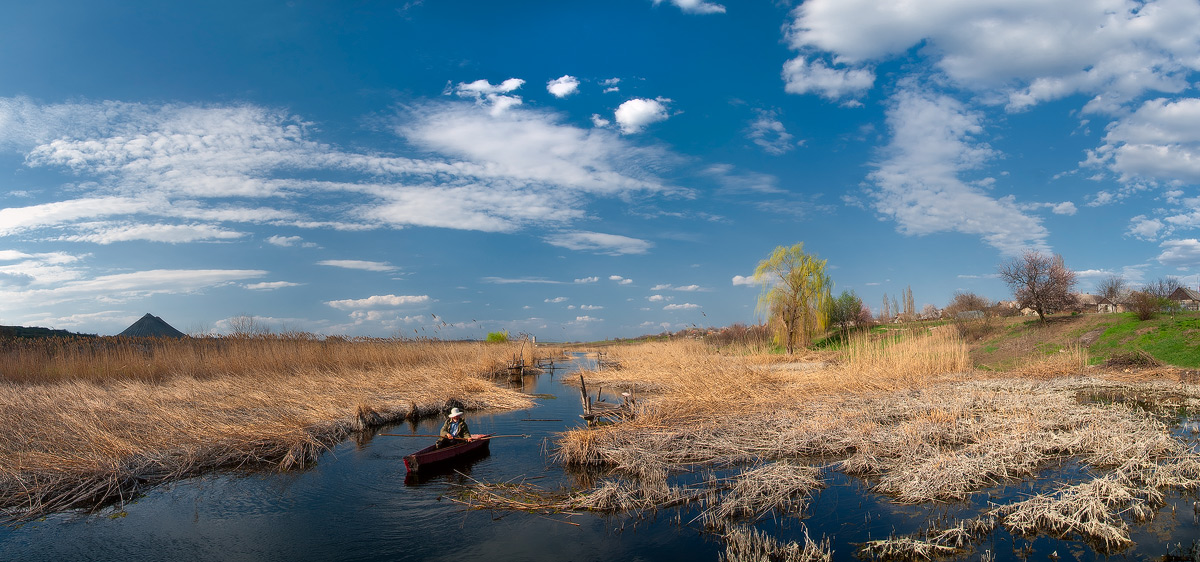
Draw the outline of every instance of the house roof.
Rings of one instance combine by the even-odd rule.
[[[1172,300],[1185,300],[1200,301],[1200,292],[1186,287],[1180,287],[1173,292],[1168,298]]]

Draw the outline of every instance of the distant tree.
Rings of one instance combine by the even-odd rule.
[[[1159,312],[1161,305],[1161,300],[1150,291],[1134,291],[1129,298],[1130,309],[1138,319],[1143,321],[1152,319]]]
[[[1100,295],[1108,300],[1114,305],[1120,303],[1128,296],[1129,290],[1128,283],[1121,275],[1113,274],[1105,277],[1097,284],[1096,289]]]
[[[830,323],[838,326],[839,331],[844,335],[850,328],[856,326],[859,320],[861,312],[864,306],[860,298],[852,291],[843,291],[837,298],[830,301],[829,310],[829,319]]]
[[[1143,287],[1142,291],[1150,294],[1159,299],[1166,300],[1173,293],[1183,285],[1178,278],[1171,276],[1161,277]]]
[[[257,320],[251,315],[244,314],[228,319],[229,332],[232,337],[239,338],[252,338],[261,337],[271,334],[271,329]]]
[[[863,329],[869,328],[875,324],[875,320],[872,314],[870,307],[863,303],[860,309],[857,317],[855,321],[855,325],[860,328]]]
[[[768,258],[760,261],[755,271],[754,279],[763,285],[765,291],[759,296],[758,306],[760,311],[765,311],[776,327],[777,341],[786,348],[789,354],[793,353],[796,345],[807,346],[815,332],[826,329],[828,304],[831,299],[832,282],[826,273],[826,261],[804,252],[802,242],[789,247],[778,246]]]
[[[882,306],[879,317],[880,322],[886,322],[890,321],[893,316],[889,299],[885,292],[883,296]]]
[[[998,271],[1001,278],[1011,289],[1020,308],[1029,307],[1036,311],[1042,323],[1046,323],[1046,314],[1069,307],[1075,302],[1072,292],[1076,283],[1075,272],[1066,267],[1061,255],[1049,256],[1035,250],[1027,250],[1021,256],[1013,258],[999,266]]]
[[[925,319],[935,319],[940,317],[941,311],[937,307],[932,304],[925,304],[923,308],[922,307],[921,317]]]
[[[903,319],[902,310],[898,304],[896,299],[893,294],[891,304],[892,312],[893,316],[900,316],[902,321]]]
[[[904,302],[904,309],[903,313],[906,319],[911,320],[915,318],[916,314],[915,303],[912,292],[911,286],[907,286],[903,294]]]
[[[956,291],[953,295],[951,302],[947,305],[943,311],[944,316],[956,317],[960,312],[977,311],[986,312],[991,308],[992,303],[989,299],[971,292]]]
[[[506,343],[510,340],[508,330],[503,330],[496,332],[489,332],[486,337],[486,342],[491,343]]]

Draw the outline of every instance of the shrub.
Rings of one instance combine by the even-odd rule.
[[[1139,320],[1148,320],[1154,318],[1160,308],[1161,304],[1159,297],[1156,296],[1147,291],[1140,291],[1133,294],[1130,298],[1130,307]]]
[[[494,332],[488,333],[486,340],[489,343],[507,343],[509,340],[509,334],[505,329],[504,331]]]

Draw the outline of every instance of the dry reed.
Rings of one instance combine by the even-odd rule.
[[[383,424],[438,413],[450,400],[468,409],[529,407],[531,400],[521,393],[497,387],[486,375],[506,363],[513,350],[506,346],[420,342],[284,342],[273,339],[250,339],[208,349],[209,342],[192,347],[146,342],[150,358],[184,349],[206,349],[214,364],[233,370],[223,373],[209,365],[198,377],[175,371],[153,376],[112,374],[78,377],[59,375],[37,378],[45,382],[0,382],[0,422],[6,430],[0,437],[0,513],[13,518],[28,518],[62,509],[91,506],[128,498],[155,484],[221,467],[275,467],[283,471],[308,465],[325,449],[356,431]],[[173,363],[181,370],[189,363],[181,360]],[[197,356],[177,354],[190,360],[203,361]],[[84,357],[97,352],[93,349],[73,357]]]
[[[903,503],[961,500],[984,488],[1037,475],[1041,470],[1072,459],[1098,474],[1080,488],[984,515],[1015,530],[1077,533],[1112,547],[1122,544],[1121,520],[1145,516],[1162,488],[1200,489],[1200,457],[1142,404],[1088,400],[1081,397],[1097,391],[1135,395],[1150,392],[1177,405],[1200,406],[1200,387],[1166,384],[1121,382],[1080,375],[1086,355],[1070,350],[1054,355],[1042,367],[1022,370],[1023,376],[1005,378],[966,370],[966,348],[952,330],[924,335],[907,335],[885,340],[858,339],[844,358],[812,357],[797,367],[751,356],[710,352],[697,343],[683,342],[614,349],[611,355],[622,367],[587,374],[589,384],[642,390],[635,418],[607,427],[567,432],[558,442],[557,457],[565,463],[609,468],[630,478],[707,466],[750,465],[747,474],[782,466],[829,463],[845,473],[870,476],[874,490]],[[736,482],[708,496],[705,524],[720,529],[721,522],[789,507],[775,498],[801,498],[812,486],[803,483],[738,495]],[[970,533],[952,529],[929,536],[902,538],[880,547],[932,553],[962,548]],[[1071,510],[1082,500],[1097,501],[1091,510]],[[1090,527],[1088,521],[1104,521],[1113,527]],[[827,365],[808,369],[816,359]]]
[[[803,531],[804,535],[803,544],[794,541],[786,543],[782,543],[772,536],[755,528],[738,526],[730,529],[722,536],[726,543],[726,551],[718,558],[722,562],[830,562],[834,558],[829,537],[819,541],[812,541],[805,527]]]

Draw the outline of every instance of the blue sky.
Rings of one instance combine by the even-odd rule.
[[[746,279],[775,246],[797,243],[828,261],[836,292],[852,289],[874,309],[911,286],[917,305],[945,306],[956,290],[1009,299],[995,272],[998,263],[1029,248],[1062,254],[1086,291],[1107,274],[1120,274],[1135,286],[1169,275],[1200,285],[1200,91],[1200,1],[978,0],[747,2],[620,0],[605,2],[476,2],[445,0],[340,3],[293,2],[34,2],[5,5],[0,29],[0,324],[35,325],[112,335],[150,311],[185,331],[225,331],[232,317],[249,314],[271,329],[374,336],[481,337],[496,329],[530,333],[544,340],[587,340],[753,321],[759,287]]]

